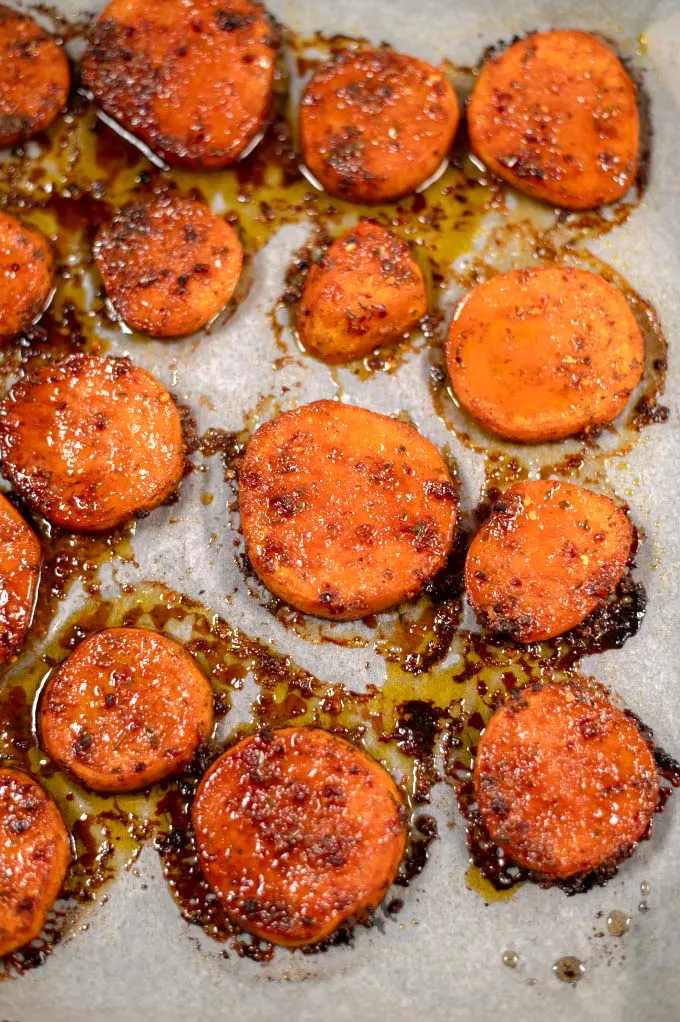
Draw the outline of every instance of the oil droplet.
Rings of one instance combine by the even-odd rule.
[[[646,900],[641,900],[638,906],[638,910],[641,912],[646,912],[649,908],[648,904]]]
[[[640,892],[643,897],[644,898],[648,896],[650,892],[651,888],[649,883],[647,880],[643,880],[640,885]]]
[[[507,950],[503,952],[502,958],[503,964],[509,968],[513,969],[516,968],[519,959],[517,953],[511,950]]]
[[[606,923],[608,932],[611,936],[620,937],[629,930],[631,919],[626,913],[619,910],[614,910],[609,913]]]
[[[553,971],[559,980],[566,983],[576,983],[580,981],[586,970],[582,962],[577,958],[573,956],[564,956],[554,963],[553,967]]]

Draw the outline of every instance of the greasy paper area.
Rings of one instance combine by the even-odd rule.
[[[653,835],[608,886],[573,898],[526,884],[512,899],[487,906],[464,883],[468,861],[463,824],[450,789],[442,783],[433,794],[441,833],[425,871],[404,891],[405,909],[382,927],[358,931],[353,945],[310,957],[283,951],[267,966],[230,956],[181,919],[162,878],[157,854],[147,846],[134,872],[125,872],[108,891],[109,901],[86,915],[89,928],[61,944],[44,966],[0,987],[0,1016],[25,1022],[119,1019],[214,1020],[236,1015],[244,1022],[284,1018],[340,1020],[492,1020],[668,1020],[676,1016],[680,985],[675,949],[680,825],[680,798],[672,798]],[[664,401],[672,408],[669,423],[644,430],[631,453],[608,464],[610,482],[646,533],[638,561],[650,604],[641,632],[621,650],[590,659],[583,668],[614,689],[654,728],[658,741],[672,753],[680,754],[680,646],[676,632],[678,543],[676,522],[679,371],[673,351],[679,331],[680,207],[678,118],[680,114],[680,10],[677,1],[628,3],[470,2],[384,0],[304,3],[271,0],[273,13],[296,29],[364,35],[421,56],[474,64],[486,45],[535,28],[575,26],[607,34],[646,71],[655,131],[651,187],[627,224],[590,246],[657,308],[670,343],[670,369]],[[285,392],[284,406],[338,394],[338,381],[345,400],[391,414],[407,412],[427,437],[456,456],[462,481],[462,505],[475,506],[483,477],[483,458],[462,446],[435,415],[427,385],[428,353],[411,355],[394,374],[379,373],[363,381],[344,369],[334,372],[300,354],[289,332],[283,336],[292,358],[280,371],[269,313],[281,293],[291,254],[306,238],[300,225],[285,228],[260,251],[251,266],[252,287],[227,324],[205,336],[167,344],[115,335],[111,348],[153,371],[195,413],[201,433],[210,426],[239,431],[261,395]],[[385,662],[370,650],[312,643],[283,628],[249,593],[232,555],[235,523],[226,508],[230,495],[217,457],[185,480],[178,505],[160,509],[137,525],[133,548],[138,564],[117,568],[119,579],[160,580],[214,608],[230,623],[284,651],[319,678],[357,688],[384,680]],[[592,933],[614,907],[632,915],[632,930],[622,938],[593,939]],[[575,988],[556,981],[551,963],[567,953],[583,960],[588,972]],[[247,686],[228,717],[231,725],[246,716],[254,691]],[[638,913],[641,881],[650,883],[649,912]],[[514,971],[501,964],[506,948],[519,954]],[[646,37],[646,54],[636,56],[640,36]],[[209,507],[200,502],[204,490],[215,495]]]

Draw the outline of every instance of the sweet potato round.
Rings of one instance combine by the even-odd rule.
[[[627,515],[607,497],[584,488],[554,480],[539,480],[514,484],[503,495],[470,546],[465,564],[465,582],[468,599],[483,625],[491,631],[508,634],[515,640],[526,643],[546,639],[563,633],[578,624],[613,592],[625,569],[633,541],[633,529]]]
[[[154,376],[123,358],[103,358],[77,353],[18,381],[0,406],[0,450],[4,473],[29,506],[58,526],[76,531],[104,532],[160,505],[178,485],[184,469],[184,448],[180,416],[169,394]]]
[[[474,783],[481,818],[492,839],[517,863],[541,874],[564,879],[589,873],[599,867],[613,865],[630,852],[648,830],[657,805],[659,786],[653,755],[633,721],[601,696],[579,683],[555,683],[536,690],[524,689],[494,713],[481,738],[474,767]]]
[[[134,203],[118,211],[111,222],[100,228],[94,244],[95,259],[104,283],[106,293],[119,317],[132,329],[157,337],[176,337],[200,330],[222,310],[232,296],[241,272],[243,253],[239,239],[230,225],[211,211],[204,203],[175,195]]]
[[[298,946],[323,940],[341,925],[361,920],[379,904],[394,879],[405,850],[407,832],[404,800],[391,777],[380,765],[350,743],[318,728],[288,728],[247,737],[225,752],[203,777],[193,808],[193,820],[203,873],[231,917],[245,930],[279,945]]]
[[[28,329],[44,311],[52,292],[54,280],[54,261],[52,249],[48,241],[39,231],[22,223],[9,214],[0,211],[0,345]]]
[[[498,275],[471,290],[457,305],[449,330],[446,346],[446,362],[453,389],[463,407],[488,429],[505,438],[531,443],[556,440],[610,423],[620,414],[642,375],[644,363],[644,344],[641,332],[622,293],[598,274],[563,265],[512,271]]]
[[[436,448],[410,425],[367,410],[331,401],[319,401],[285,413],[260,427],[249,441],[239,473],[239,506],[248,555],[255,571],[270,590],[296,608],[319,617],[351,620],[378,612],[415,596],[444,565],[451,547],[458,506],[457,495],[445,463]]]
[[[329,363],[343,363],[362,356],[379,346],[394,344],[414,328],[427,310],[426,286],[421,270],[405,242],[397,235],[375,224],[361,222],[333,242],[320,261],[311,267],[307,276],[297,314],[297,327],[300,340],[305,349]]]
[[[467,116],[470,141],[475,154],[494,172],[519,190],[546,202],[569,209],[590,209],[616,200],[627,192],[637,173],[640,131],[635,86],[615,54],[594,36],[584,32],[563,30],[528,35],[483,65],[468,105]]]
[[[54,761],[91,789],[108,792],[140,790],[183,769],[194,757],[200,744],[209,738],[213,728],[213,699],[211,686],[191,656],[181,646],[163,634],[141,628],[113,628],[96,633],[83,640],[47,682],[39,703],[38,726],[42,745]]]
[[[101,14],[83,59],[83,79],[102,108],[167,162],[199,169],[217,169],[234,163],[261,133],[269,116],[278,41],[277,34],[262,4],[253,0],[115,0]]]
[[[0,495],[0,665],[6,662],[19,648],[30,625],[37,591],[42,559],[41,545],[37,537],[16,509],[4,496]]]
[[[318,67],[305,89],[300,106],[299,128],[303,159],[308,168],[329,194],[360,203],[376,203],[394,200],[415,190],[435,173],[449,152],[457,129],[459,114],[456,96],[443,71],[419,59],[386,49],[344,53]]]
[[[0,770],[0,957],[28,944],[38,936],[62,887],[71,859],[69,835],[58,809],[51,798],[38,782],[22,771],[2,766]]]
[[[70,69],[64,50],[30,16],[0,4],[0,147],[11,146],[24,141],[45,130],[56,120],[66,105],[70,84]]]

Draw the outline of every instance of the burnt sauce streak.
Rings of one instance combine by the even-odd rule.
[[[467,882],[488,901],[507,896],[529,874],[512,864],[485,835],[476,811],[471,769],[479,737],[493,709],[518,687],[576,675],[583,656],[619,647],[640,628],[645,609],[645,591],[630,569],[608,602],[568,635],[528,646],[463,630],[463,566],[469,541],[503,488],[534,471],[604,488],[606,459],[631,449],[642,427],[667,421],[668,411],[661,402],[666,372],[667,346],[655,311],[627,282],[580,245],[626,221],[645,190],[650,130],[643,82],[644,157],[634,196],[603,212],[557,213],[520,198],[473,162],[461,130],[447,169],[426,192],[365,210],[315,191],[300,168],[286,70],[278,68],[275,112],[260,144],[234,168],[208,174],[159,168],[99,118],[76,73],[67,113],[40,138],[15,150],[0,166],[0,206],[48,234],[56,248],[57,284],[53,303],[35,326],[0,352],[0,396],[19,375],[78,351],[105,354],[122,328],[107,303],[90,254],[96,229],[133,196],[179,192],[221,202],[244,245],[246,262],[239,297],[250,287],[248,262],[283,225],[308,223],[312,235],[288,268],[284,292],[270,313],[281,368],[291,360],[312,358],[288,340],[307,270],[328,244],[361,215],[397,232],[412,246],[427,281],[430,311],[413,335],[390,349],[376,351],[348,368],[359,380],[400,370],[414,350],[426,355],[434,410],[458,441],[484,458],[485,482],[476,513],[463,514],[449,563],[413,604],[356,625],[313,621],[264,592],[249,567],[239,538],[236,553],[252,595],[286,626],[309,641],[372,649],[385,660],[385,683],[358,691],[320,681],[285,656],[239,631],[202,604],[157,582],[118,586],[118,596],[102,598],[101,567],[133,561],[134,524],[102,537],[73,536],[47,525],[10,496],[42,538],[45,559],[32,626],[24,650],[3,668],[0,689],[0,761],[30,771],[55,798],[72,836],[74,857],[63,892],[37,942],[0,962],[0,980],[40,965],[58,942],[88,924],[82,907],[106,899],[106,885],[124,869],[132,869],[144,843],[152,842],[161,859],[165,879],[184,919],[224,945],[224,953],[268,962],[275,948],[234,928],[202,877],[191,822],[191,805],[200,776],[226,745],[261,727],[316,724],[354,741],[385,765],[402,785],[411,813],[410,844],[395,885],[369,925],[381,926],[404,907],[400,890],[423,870],[438,825],[427,809],[434,784],[449,783],[467,825],[471,862]],[[506,250],[516,266],[561,261],[596,269],[622,289],[643,331],[647,355],[643,382],[617,429],[526,450],[486,434],[457,408],[449,391],[440,353],[452,296],[503,270]],[[36,699],[47,676],[85,636],[105,627],[136,625],[179,635],[213,683],[218,733],[184,775],[139,794],[104,797],[88,791],[55,768],[40,750],[34,724]],[[188,473],[201,468],[201,460],[220,456],[235,510],[238,463],[255,424],[279,410],[280,394],[266,394],[244,416],[240,432],[214,427],[199,436],[191,408],[182,409]],[[302,38],[285,28],[285,43],[302,77],[330,54],[369,43],[343,36]],[[254,693],[251,724],[228,729],[232,694],[248,685]],[[655,747],[658,771],[665,780],[659,810],[680,778],[680,764]],[[90,21],[69,24],[60,13],[41,7],[66,41],[86,38]],[[476,69],[444,64],[460,96],[470,91]],[[55,618],[64,598],[82,585],[79,608],[57,627]],[[347,929],[304,952],[315,953],[353,939]],[[495,223],[481,249],[471,247],[482,222],[491,215]],[[568,894],[607,880],[611,870],[571,885]],[[652,733],[637,722],[652,746]]]

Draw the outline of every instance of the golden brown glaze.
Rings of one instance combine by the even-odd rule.
[[[47,239],[37,230],[24,224],[9,214],[0,211],[0,344],[7,342],[30,327],[44,310],[52,291],[54,278],[54,261],[52,249]]]
[[[29,16],[0,4],[0,147],[13,146],[47,129],[58,117],[66,105],[70,84],[70,69],[64,50]]]
[[[6,662],[20,647],[31,621],[38,586],[42,556],[40,541],[16,509],[4,496],[0,495],[0,665]]]
[[[456,96],[443,71],[419,59],[387,49],[369,51],[346,52],[319,66],[304,91],[300,107],[299,128],[303,159],[309,169],[328,193],[356,202],[373,203],[389,201],[414,191],[436,172],[449,152],[457,129],[459,114]]]
[[[203,203],[175,195],[126,206],[117,213],[111,222],[101,228],[95,241],[94,253],[107,295],[119,317],[134,330],[158,337],[176,337],[200,330],[221,311],[232,296],[240,275],[243,258],[242,248],[236,233],[226,221],[216,215]]]
[[[239,506],[248,555],[255,571],[269,589],[296,608],[320,617],[350,620],[378,612],[416,595],[444,565],[451,547],[458,506],[457,494],[445,463],[434,446],[408,424],[357,407],[330,401],[319,401],[285,413],[260,427],[249,441],[239,473]]]
[[[77,353],[52,366],[46,366],[16,383],[0,406],[0,448],[3,470],[23,499],[52,523],[71,530],[87,532],[105,531],[155,508],[177,487],[184,469],[184,452],[180,416],[169,394],[154,376],[123,358],[103,358]]]
[[[521,191],[551,204],[571,209],[590,209],[623,197],[637,176],[640,130],[635,86],[615,54],[595,37],[581,31],[562,31],[532,34],[492,58],[482,67],[467,109],[469,138],[474,151],[492,171]]]
[[[24,946],[37,937],[63,884],[71,857],[69,836],[57,807],[38,782],[23,771],[2,767],[0,771],[0,956]]]
[[[572,484],[555,480],[537,480],[515,484],[504,493],[469,548],[465,569],[465,585],[468,598],[480,621],[491,631],[510,634],[518,642],[533,642],[559,635],[578,624],[610,595],[623,575],[633,540],[633,528],[625,512],[605,496]]]
[[[457,306],[447,335],[446,362],[453,389],[461,404],[488,429],[505,438],[526,442],[557,440],[609,423],[620,414],[641,378],[644,364],[644,347],[641,332],[622,293],[596,273],[564,266],[549,266],[501,273],[470,291]]]
[[[308,273],[297,313],[297,327],[300,340],[306,349],[329,363],[342,363],[363,356],[377,347],[395,343],[415,327],[427,310],[427,294],[423,275],[409,248],[398,235],[375,224],[362,222],[336,240]]]
[[[219,169],[236,161],[261,132],[269,115],[278,42],[276,31],[262,4],[251,0],[115,0],[101,14],[83,60],[83,80],[104,110],[169,163],[204,169]]]
[[[519,864],[541,874],[562,878],[585,874],[602,866],[616,864],[647,833],[658,802],[659,786],[653,755],[633,720],[614,707],[602,696],[578,683],[549,684],[537,690],[525,689],[509,700],[492,716],[481,738],[474,767],[474,782],[480,813],[491,838]]]
[[[392,778],[382,767],[350,743],[323,730],[292,727],[273,732],[267,731],[241,740],[216,761],[200,783],[192,813],[202,869],[230,916],[249,932],[277,944],[297,946],[320,941],[343,924],[362,919],[379,904],[396,875],[406,844],[406,815],[404,802]]]
[[[42,745],[54,761],[94,791],[137,791],[179,771],[192,761],[200,744],[210,737],[213,725],[213,696],[211,686],[191,656],[167,636],[142,628],[111,628],[85,638],[50,678],[40,698],[38,724]]]

